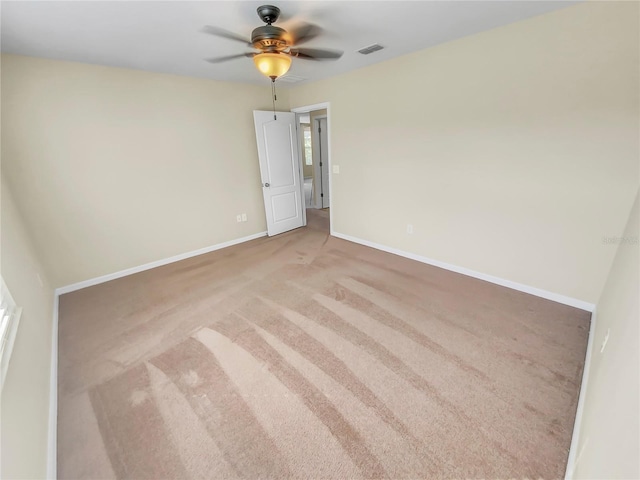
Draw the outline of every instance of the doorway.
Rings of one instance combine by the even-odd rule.
[[[330,107],[329,102],[291,109],[296,115],[300,139],[300,170],[303,174],[303,195],[305,210],[305,225],[318,225],[317,219],[322,219],[321,224],[326,226],[331,232],[332,205],[331,196],[331,179],[330,170],[331,166],[330,151]]]

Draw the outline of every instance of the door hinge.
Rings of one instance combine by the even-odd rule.
[[[321,133],[321,127],[318,127],[318,133]]]
[[[324,196],[322,192],[320,195],[322,198]]]
[[[320,161],[319,166],[322,167],[323,165],[322,161],[321,163]]]

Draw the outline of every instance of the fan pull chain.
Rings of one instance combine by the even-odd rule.
[[[275,103],[276,99],[275,82],[275,78],[273,78],[272,81],[272,98],[273,106],[274,120],[277,120],[276,114]]]

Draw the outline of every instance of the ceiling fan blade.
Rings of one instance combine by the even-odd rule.
[[[216,36],[240,42],[248,46],[253,45],[248,40],[240,35],[235,33],[216,26],[206,25],[200,30],[204,33],[210,34]]]
[[[256,54],[248,52],[246,53],[238,54],[225,56],[221,57],[217,57],[205,59],[208,62],[214,64],[220,63],[231,60],[243,57],[247,57],[251,58]]]
[[[308,48],[290,48],[289,55],[300,58],[304,59],[315,60],[335,60],[340,59],[344,52],[335,50],[314,49]]]
[[[316,25],[305,23],[299,25],[290,29],[289,30],[290,40],[292,45],[299,45],[309,41],[317,37],[322,33],[322,29]]]

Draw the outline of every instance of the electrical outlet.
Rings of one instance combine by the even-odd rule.
[[[407,224],[407,229],[406,227],[407,234],[413,234],[413,225],[411,224]]]
[[[247,221],[247,214],[245,213],[244,212],[241,216],[242,221],[245,222]]]
[[[241,214],[238,214],[236,217],[238,223],[241,222],[242,222],[242,218]]]
[[[603,341],[601,345],[600,353],[603,353],[608,342],[610,334],[610,329],[607,329],[607,331]]]

